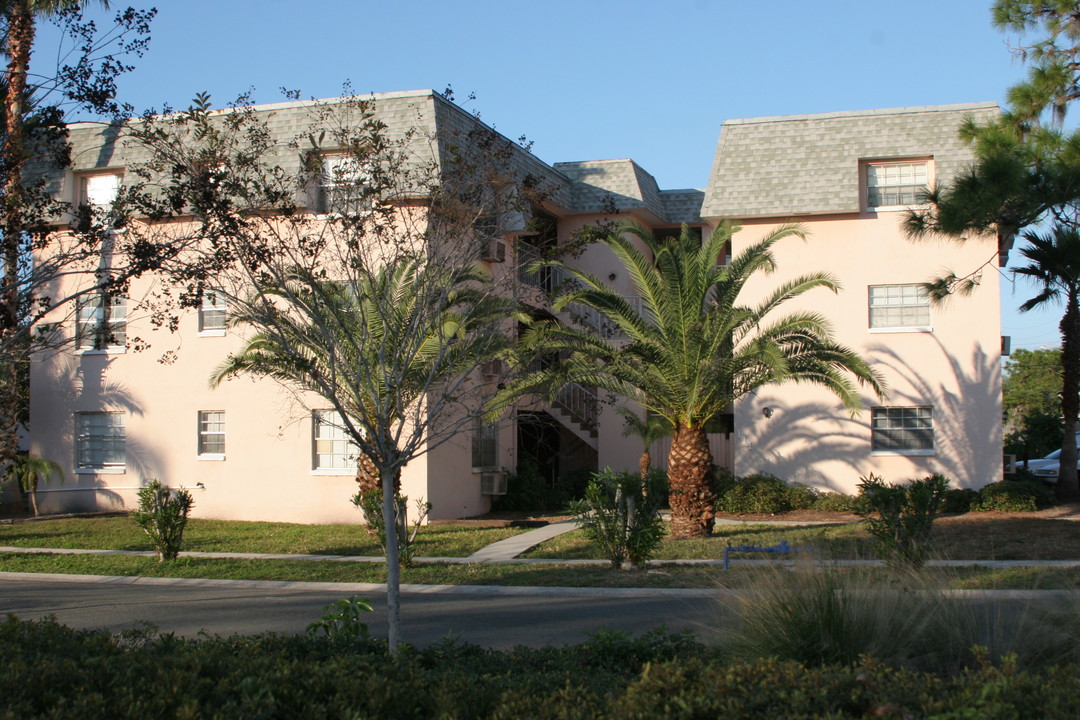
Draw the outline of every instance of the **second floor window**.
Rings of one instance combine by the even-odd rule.
[[[892,329],[929,329],[931,325],[930,308],[930,299],[927,291],[923,286],[916,284],[869,286],[869,325],[871,329],[883,330]]]
[[[126,329],[127,315],[126,298],[121,294],[98,292],[79,298],[76,303],[76,349],[103,351],[124,348],[126,344]]]
[[[199,332],[210,334],[223,334],[226,329],[227,309],[225,298],[220,291],[208,290],[203,293],[202,303],[199,309]]]

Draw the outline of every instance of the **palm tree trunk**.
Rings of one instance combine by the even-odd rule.
[[[7,45],[9,60],[6,75],[7,85],[5,99],[5,135],[2,153],[4,172],[4,200],[2,209],[4,272],[3,316],[0,320],[3,330],[10,331],[18,325],[18,269],[20,265],[20,239],[22,235],[22,171],[26,157],[24,117],[27,73],[35,28],[28,0],[10,0],[7,13],[8,26]]]
[[[641,478],[644,482],[646,480],[651,467],[651,456],[650,451],[646,448],[642,454],[639,461],[639,467]]]
[[[711,534],[714,524],[716,499],[709,476],[712,464],[712,459],[704,426],[694,427],[680,423],[674,430],[668,464],[669,483],[671,490],[670,503],[672,514],[672,536],[677,537],[702,537]]]
[[[1074,500],[1080,497],[1080,482],[1078,478],[1077,465],[1078,453],[1076,441],[1077,420],[1080,413],[1080,303],[1076,292],[1069,292],[1065,313],[1060,324],[1062,340],[1062,391],[1061,402],[1064,434],[1059,466],[1059,479],[1057,487],[1057,494],[1060,500]]]
[[[397,508],[395,488],[396,473],[384,464],[381,470],[381,477],[383,496],[382,506],[384,527],[386,528],[385,543],[387,570],[387,602],[388,648],[391,655],[396,654],[400,640],[400,551],[397,528]]]

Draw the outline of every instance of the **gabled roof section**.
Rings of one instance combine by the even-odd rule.
[[[555,163],[553,167],[571,180],[571,206],[574,211],[583,213],[637,210],[646,210],[661,219],[665,219],[665,208],[655,178],[630,159],[613,159]]]
[[[516,174],[519,180],[528,175],[537,181],[536,186],[551,202],[565,207],[570,205],[570,183],[565,177],[512,141],[499,134],[480,120],[431,89],[363,95],[362,99],[371,100],[374,117],[384,123],[389,141],[409,137],[408,154],[411,162],[419,167],[434,160],[445,163],[455,143],[468,143],[486,132],[488,139],[496,138],[507,152],[504,166],[510,174]],[[72,171],[77,172],[100,169],[117,169],[141,165],[149,160],[147,151],[124,138],[126,124],[75,123],[69,126],[69,138],[72,145]],[[265,120],[276,144],[271,160],[289,173],[300,171],[301,153],[289,144],[309,131],[319,112],[350,112],[350,106],[342,99],[333,98],[309,102],[286,102],[255,106],[250,109]],[[52,192],[60,192],[64,172],[41,168],[37,171],[47,176]],[[336,117],[335,121],[343,125],[361,118]],[[228,108],[216,112],[230,112]]]
[[[982,125],[993,120],[1001,113],[995,103],[962,104],[729,120],[723,124],[701,213],[706,218],[740,218],[860,212],[859,162],[864,160],[933,157],[938,186],[949,182],[962,167],[973,160],[970,149],[959,139],[958,128],[969,116]]]

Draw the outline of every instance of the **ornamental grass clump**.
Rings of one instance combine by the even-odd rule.
[[[659,513],[659,505],[663,490],[655,485],[656,474],[649,474],[645,479],[636,474],[615,472],[608,467],[593,476],[585,491],[585,499],[570,504],[570,509],[589,540],[600,549],[617,570],[625,564],[638,565],[646,562],[661,544],[664,533],[663,522]]]
[[[155,479],[147,486],[140,489],[138,494],[139,509],[131,514],[134,521],[150,538],[160,562],[175,560],[179,554],[189,513],[194,504],[191,494],[185,489],[173,490]]]

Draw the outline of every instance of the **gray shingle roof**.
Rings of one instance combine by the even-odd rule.
[[[723,124],[702,209],[703,217],[748,217],[860,212],[859,162],[864,160],[933,157],[937,184],[947,183],[972,157],[970,150],[958,137],[958,128],[968,116],[983,124],[997,117],[1000,109],[993,102],[728,120]]]

